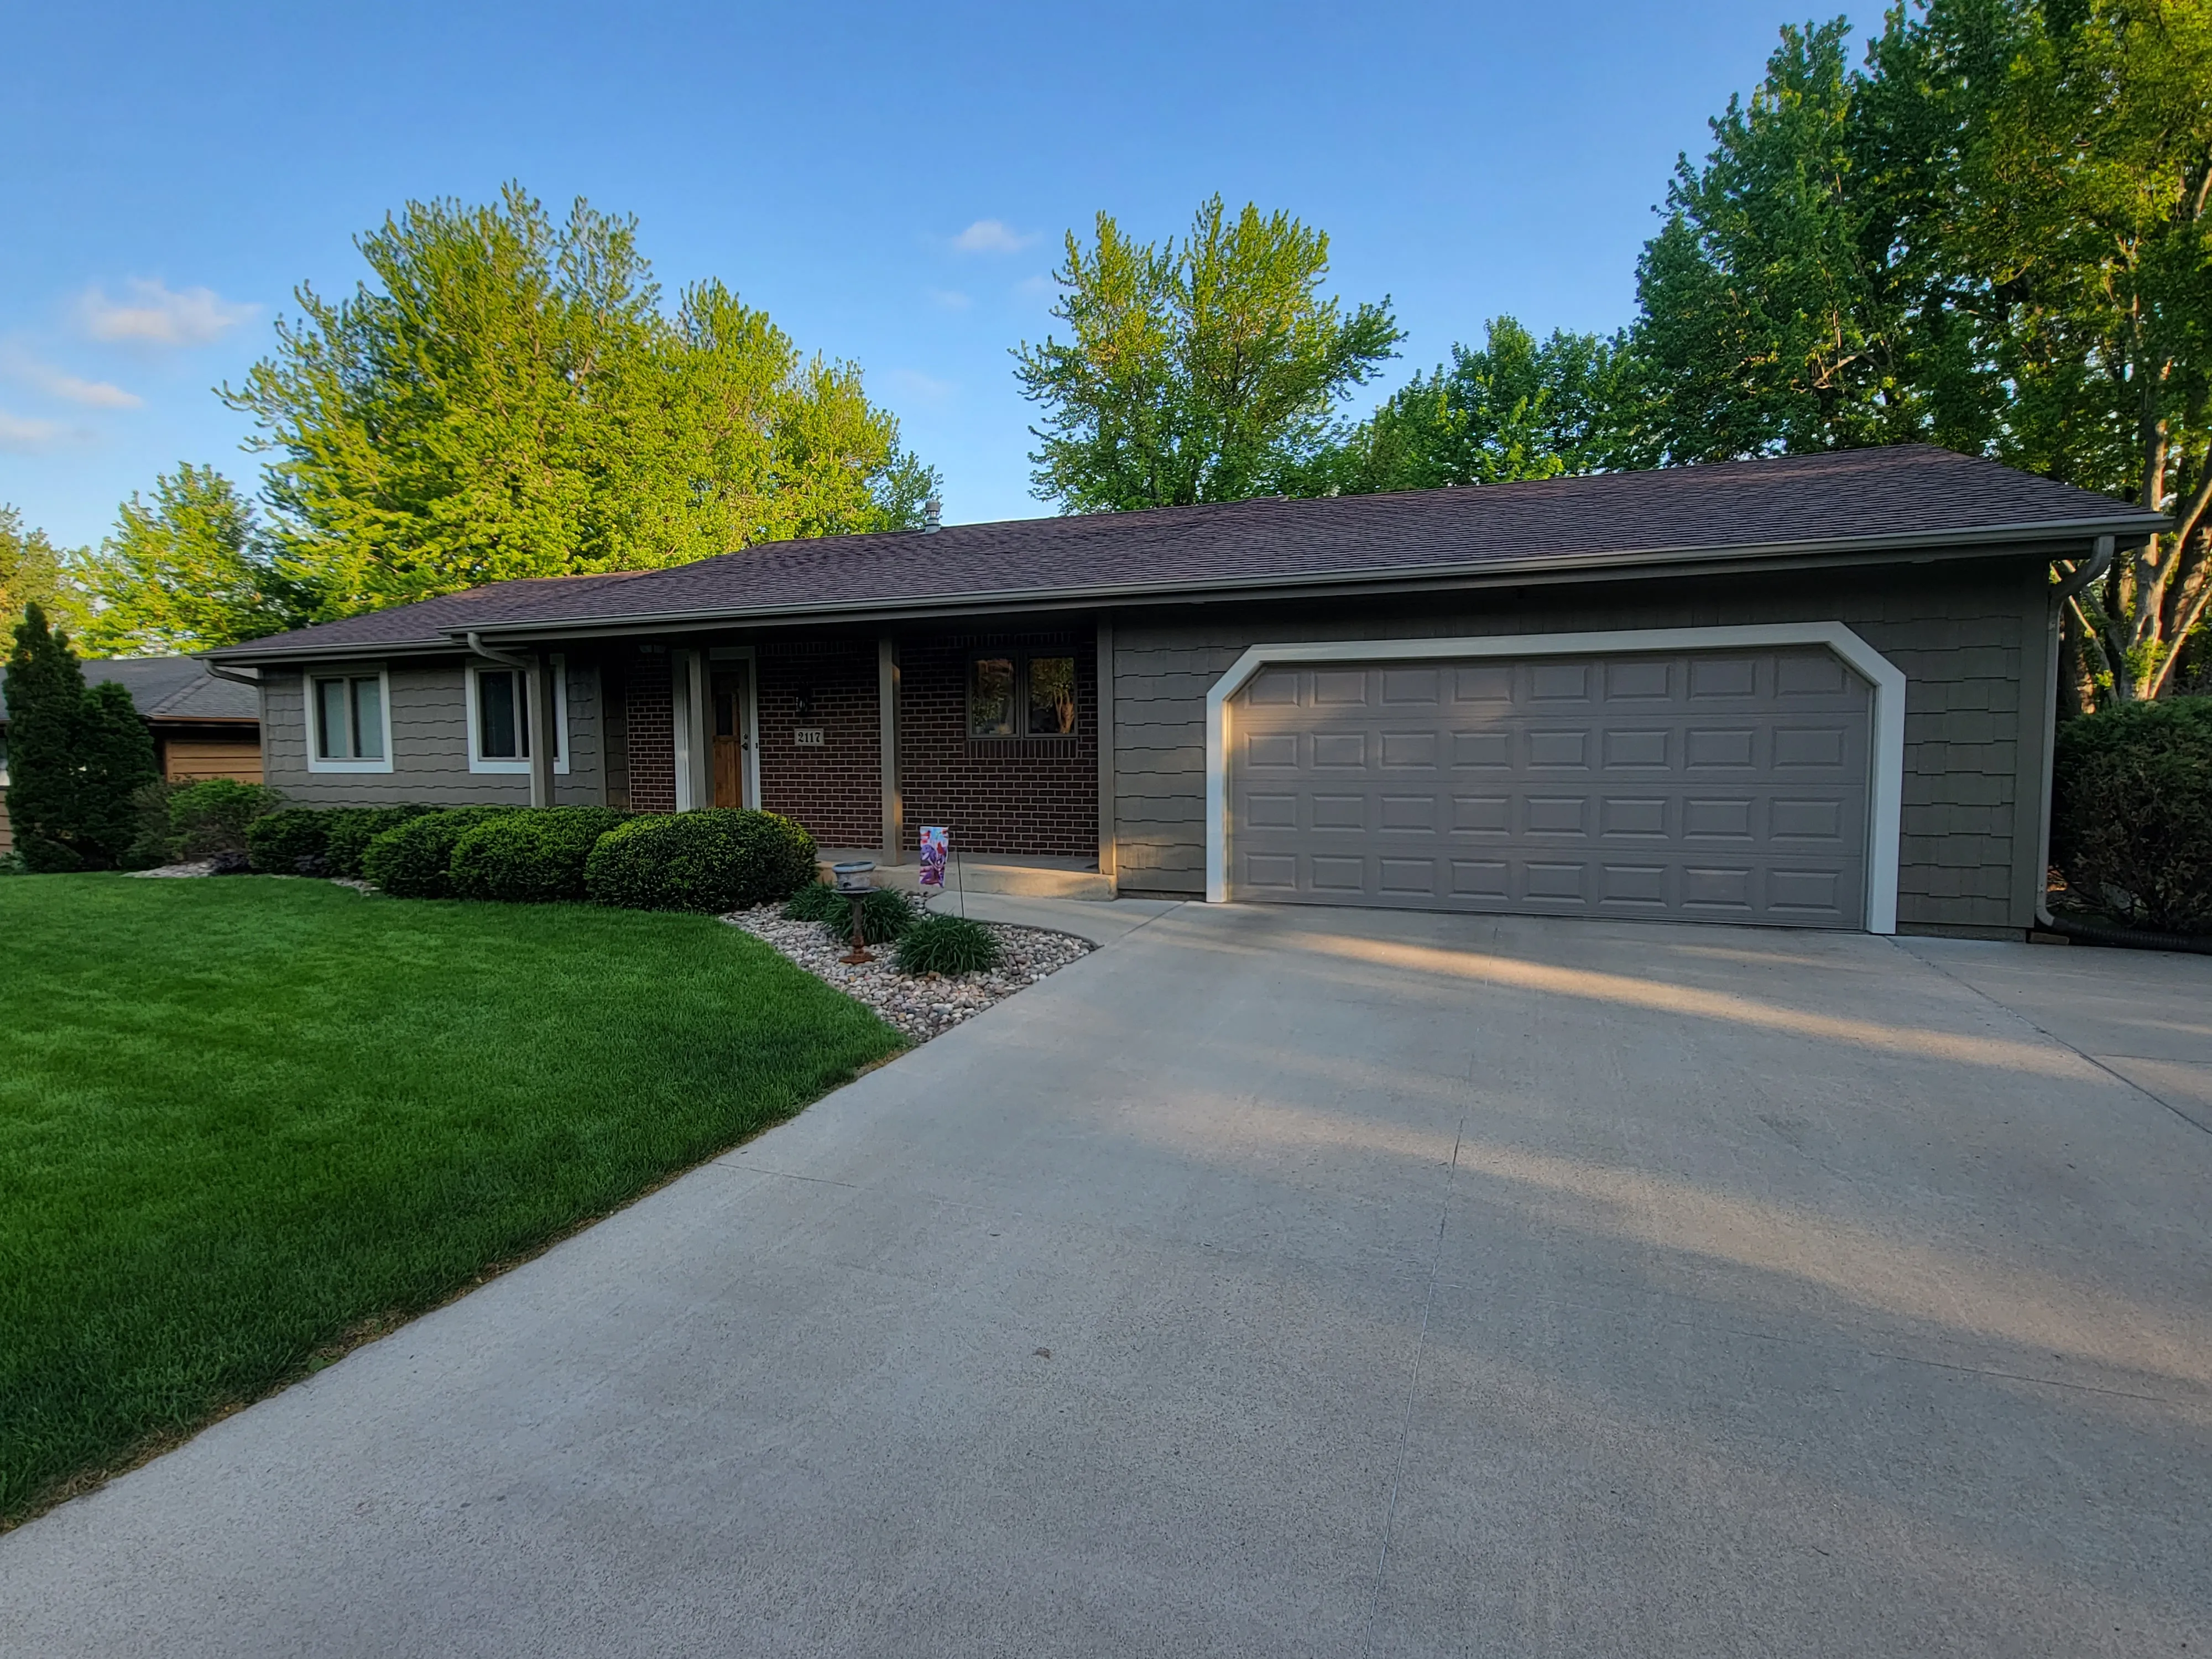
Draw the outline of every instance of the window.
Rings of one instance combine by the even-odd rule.
[[[468,674],[469,769],[477,773],[527,773],[530,769],[534,737],[528,672],[506,667],[471,665]],[[550,741],[556,774],[568,771],[565,741],[568,720],[564,659],[556,656],[551,659],[555,702],[560,716]]]
[[[380,672],[310,676],[307,682],[310,770],[331,771],[390,771],[387,681]]]
[[[1077,728],[1076,659],[1066,654],[980,654],[969,659],[968,735],[972,738],[1073,737]]]

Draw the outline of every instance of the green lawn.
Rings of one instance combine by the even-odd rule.
[[[900,1045],[891,1029],[746,935],[707,918],[599,909],[399,902],[302,879],[143,880],[87,876],[0,878],[0,1524],[312,1366],[353,1337],[436,1304],[477,1277],[790,1115]]]

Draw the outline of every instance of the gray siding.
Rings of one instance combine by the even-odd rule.
[[[1901,927],[2027,928],[2042,886],[2037,862],[2044,717],[2039,703],[2048,646],[2046,567],[2035,560],[1994,558],[1967,563],[1644,582],[1265,609],[1227,606],[1200,621],[1126,613],[1115,620],[1115,808],[1120,882],[1127,890],[1203,894],[1205,700],[1206,690],[1252,643],[1324,639],[1450,636],[1839,620],[1850,626],[1909,677],[1899,906]]]
[[[310,771],[302,673],[271,671],[263,690],[263,752],[265,780],[297,805],[325,806],[422,803],[435,805],[528,805],[531,781],[526,774],[475,774],[468,767],[464,658],[317,665],[317,672],[386,668],[389,688],[392,769],[388,773],[327,773]],[[598,674],[592,663],[571,659],[567,676],[570,771],[555,778],[555,800],[561,805],[599,805],[605,799]]]

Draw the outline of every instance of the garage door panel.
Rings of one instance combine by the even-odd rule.
[[[1322,731],[1312,735],[1311,763],[1316,769],[1365,769],[1368,751],[1368,734],[1361,732]]]
[[[1862,925],[1865,874],[1870,691],[1826,651],[1808,649],[1454,664],[1334,665],[1267,672],[1235,705],[1231,787],[1231,895],[1273,901],[1508,912],[1637,915],[1840,927]]]
[[[1695,700],[1731,699],[1753,700],[1759,695],[1759,664],[1755,659],[1707,656],[1691,659],[1688,664],[1689,696]]]

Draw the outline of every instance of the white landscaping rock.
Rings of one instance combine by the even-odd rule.
[[[886,1022],[916,1042],[927,1041],[1094,950],[1090,941],[1052,930],[982,922],[1001,945],[1001,965],[987,973],[955,976],[902,975],[896,968],[891,944],[868,947],[874,961],[854,966],[839,961],[849,947],[831,941],[818,922],[786,920],[776,904],[731,913],[721,919],[761,939],[796,964],[873,1009]]]

